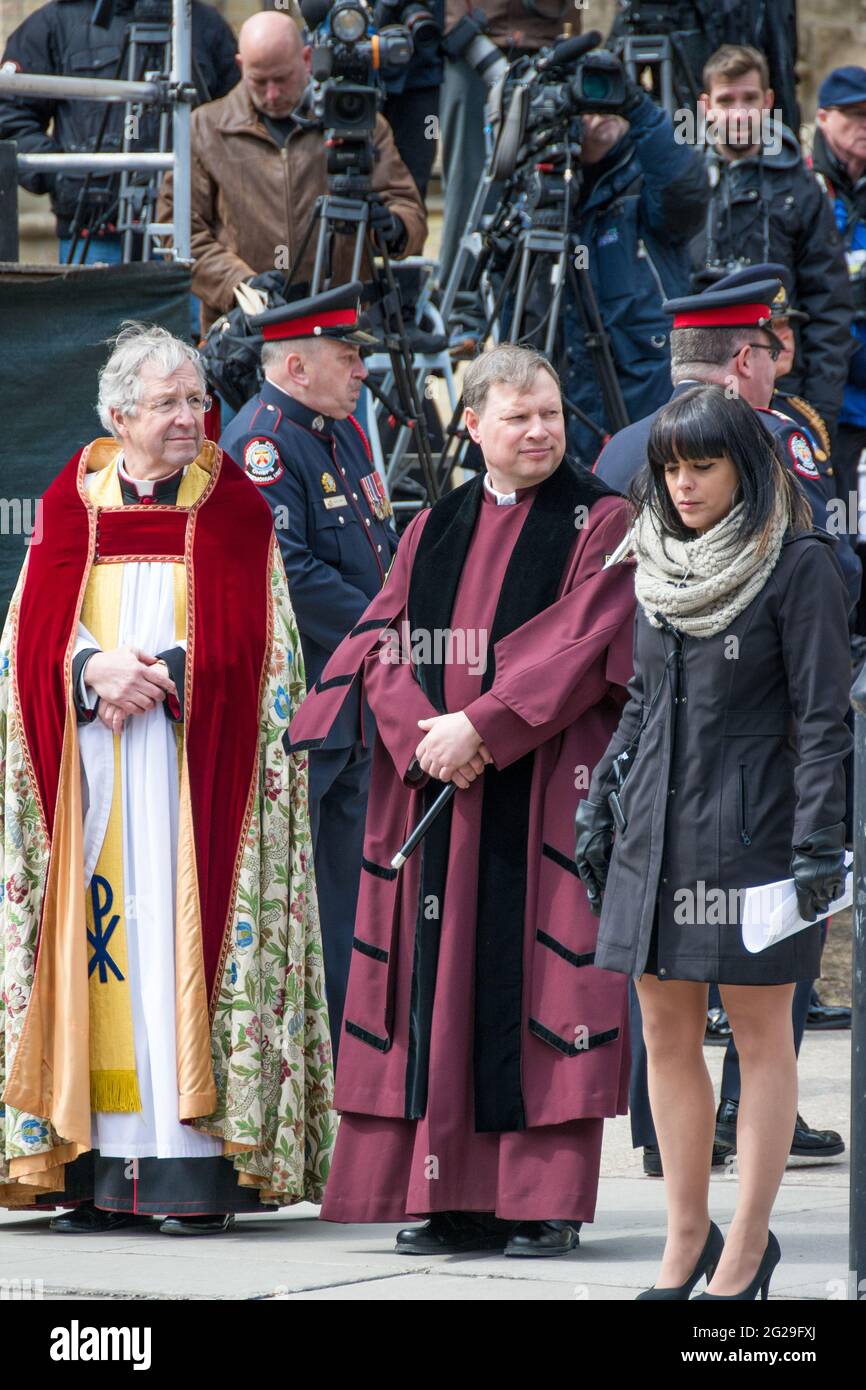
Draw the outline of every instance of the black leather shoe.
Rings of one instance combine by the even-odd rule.
[[[851,1009],[843,1006],[835,1006],[824,1004],[816,998],[809,1007],[805,1027],[809,1030],[843,1030],[851,1028]]]
[[[759,1289],[762,1301],[767,1299],[772,1273],[780,1259],[781,1253],[778,1241],[773,1232],[769,1230],[767,1245],[753,1280],[743,1289],[732,1295],[721,1295],[704,1292],[696,1296],[693,1301],[753,1301],[757,1299]]]
[[[738,1111],[738,1101],[729,1100],[722,1098],[718,1107],[716,1115],[715,1140],[717,1144],[724,1144],[730,1153],[736,1151],[736,1131]]]
[[[707,1238],[693,1270],[684,1283],[679,1286],[653,1287],[642,1292],[637,1296],[636,1301],[660,1300],[675,1301],[686,1301],[697,1283],[705,1274],[708,1283],[712,1278],[724,1247],[724,1240],[718,1227],[711,1221]]]
[[[153,1224],[151,1217],[125,1212],[113,1212],[97,1208],[89,1201],[51,1220],[49,1228],[52,1232],[67,1234],[101,1233],[133,1227],[145,1227]]]
[[[732,1029],[725,1009],[721,1007],[715,1007],[707,1010],[707,1019],[704,1042],[710,1044],[727,1045],[732,1036]]]
[[[434,1254],[452,1254],[503,1249],[516,1223],[498,1220],[490,1214],[446,1211],[433,1213],[427,1222],[420,1226],[405,1228],[398,1232],[395,1247],[396,1253],[429,1255]]]
[[[657,1146],[645,1145],[643,1151],[643,1173],[648,1176],[663,1177],[661,1157],[660,1152]],[[723,1167],[731,1150],[728,1144],[719,1142],[718,1137],[713,1146],[711,1164],[713,1168]]]
[[[790,1155],[799,1158],[827,1159],[844,1153],[845,1145],[839,1133],[831,1130],[822,1131],[810,1128],[798,1113]]]
[[[505,1247],[504,1255],[514,1257],[551,1257],[564,1255],[579,1244],[579,1235],[572,1224],[555,1221],[529,1221],[520,1223],[514,1231]]]
[[[790,1153],[790,1157],[812,1159],[822,1161],[845,1153],[845,1145],[839,1133],[831,1130],[823,1131],[811,1129],[798,1113]],[[723,1099],[718,1109],[716,1121],[716,1140],[728,1143],[731,1153],[736,1151],[736,1122],[738,1102]]]
[[[183,1217],[166,1217],[159,1227],[160,1233],[181,1236],[191,1236],[222,1233],[231,1230],[236,1222],[233,1212],[226,1214],[211,1214]]]

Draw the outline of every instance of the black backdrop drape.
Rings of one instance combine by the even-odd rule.
[[[105,340],[117,331],[125,318],[157,323],[184,339],[189,337],[189,268],[153,262],[69,270],[44,266],[0,265],[0,620],[2,624],[25,554],[28,534],[38,537],[37,500],[65,463],[86,442],[105,433],[96,413],[97,374],[111,351]]]

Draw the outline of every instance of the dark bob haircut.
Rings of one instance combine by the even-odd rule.
[[[662,531],[682,540],[694,539],[695,531],[684,524],[672,500],[665,479],[665,466],[678,460],[689,461],[726,457],[732,461],[740,480],[737,501],[743,504],[736,537],[743,545],[757,536],[762,547],[768,542],[777,495],[781,490],[791,525],[796,531],[812,527],[811,508],[790,473],[777,456],[771,438],[753,408],[740,397],[729,397],[722,386],[703,384],[693,387],[670,402],[657,414],[648,439],[647,464],[633,480],[629,497],[639,510],[649,507]]]

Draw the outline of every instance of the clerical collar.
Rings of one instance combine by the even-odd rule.
[[[262,401],[266,407],[275,407],[281,412],[283,417],[304,428],[316,436],[327,441],[331,439],[335,423],[334,419],[302,404],[266,376],[260,395]]]
[[[499,492],[492,484],[489,473],[485,473],[484,486],[495,499],[497,506],[504,506],[516,504],[517,500],[517,492],[503,493]]]
[[[166,477],[156,480],[134,479],[125,471],[122,454],[118,459],[117,468],[124,505],[148,505],[157,504],[175,506],[181,481],[187,470],[183,467]]]

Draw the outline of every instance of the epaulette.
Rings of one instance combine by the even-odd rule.
[[[830,455],[831,447],[829,432],[823,418],[813,406],[801,397],[793,395],[786,398],[806,419],[818,437],[821,448],[816,450],[816,457],[822,462],[826,462]]]

